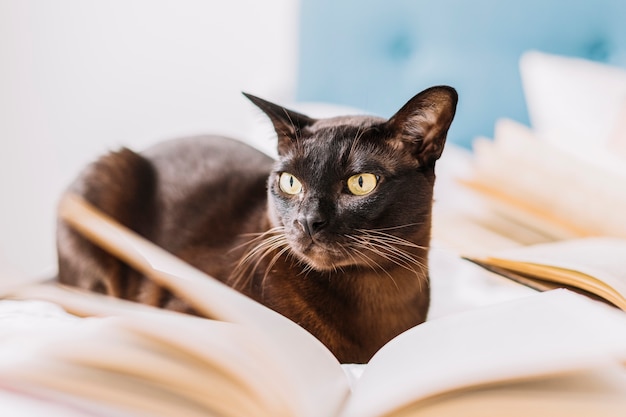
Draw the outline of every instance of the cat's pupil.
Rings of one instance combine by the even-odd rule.
[[[363,176],[359,176],[358,181],[359,186],[362,187],[363,187]]]
[[[294,179],[293,176],[290,176],[289,181],[290,187],[293,187],[294,183]]]

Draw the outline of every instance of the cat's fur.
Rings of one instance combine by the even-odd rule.
[[[252,96],[247,96],[272,119],[277,135],[279,157],[277,161],[239,142],[216,136],[193,137],[163,143],[139,154],[126,149],[103,156],[84,171],[70,189],[132,229],[200,269],[297,322],[321,340],[342,362],[366,362],[387,340],[425,320],[430,300],[427,261],[430,236],[435,161],[440,157],[456,109],[457,95],[453,88],[433,87],[415,96],[389,120],[366,116],[350,116],[316,120]],[[59,281],[131,300],[177,310],[189,310],[185,303],[88,242],[60,220],[58,230]],[[364,197],[351,194],[345,180],[359,173],[373,173],[379,179],[375,189]],[[302,191],[294,196],[283,192],[278,183],[281,172],[291,173],[302,182]]]

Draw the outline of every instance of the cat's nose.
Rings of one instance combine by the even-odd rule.
[[[308,235],[312,237],[317,233],[327,226],[328,222],[326,219],[319,214],[310,214],[299,217],[297,221],[300,226]]]

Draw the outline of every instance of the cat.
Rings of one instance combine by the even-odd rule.
[[[68,188],[123,224],[205,272],[295,321],[323,342],[342,363],[366,363],[377,350],[397,334],[426,320],[430,299],[428,266],[435,163],[443,151],[447,133],[455,114],[458,97],[453,87],[435,86],[418,93],[388,120],[372,116],[349,116],[315,119],[248,94],[245,95],[270,118],[277,136],[278,160],[235,140],[216,136],[190,137],[163,142],[138,154],[126,148],[106,154],[87,167]],[[59,282],[168,309],[196,313],[184,302],[84,239],[59,219],[57,237]]]

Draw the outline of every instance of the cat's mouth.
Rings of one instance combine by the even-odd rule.
[[[347,259],[346,251],[341,249],[340,245],[332,245],[318,239],[310,239],[303,239],[295,244],[291,245],[293,253],[302,261],[314,269],[320,271],[330,271],[351,264]]]
[[[314,269],[320,271],[332,271],[347,267],[354,267],[370,269],[385,270],[389,268],[400,267],[407,270],[420,271],[424,270],[426,266],[423,260],[427,257],[428,248],[417,244],[404,238],[390,234],[380,230],[359,230],[354,234],[326,237],[319,237],[301,236],[291,244],[292,252],[302,261]]]

